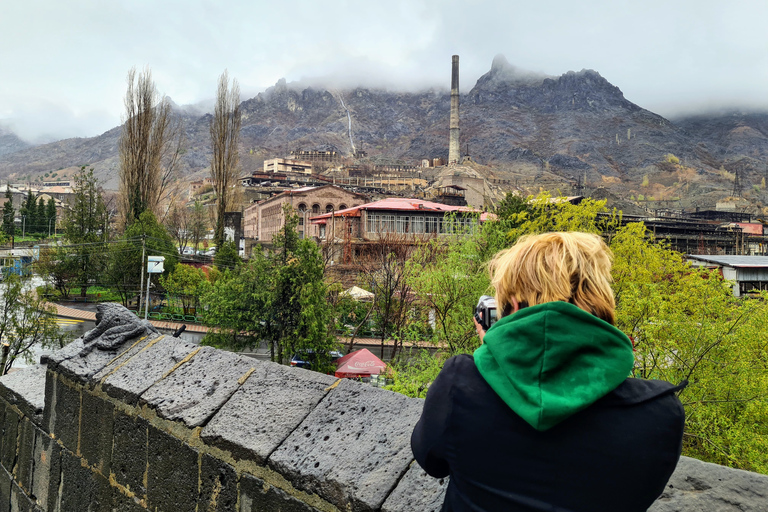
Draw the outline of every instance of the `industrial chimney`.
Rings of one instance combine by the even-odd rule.
[[[451,100],[450,121],[450,138],[448,164],[460,162],[459,122],[459,55],[452,55],[452,62]]]

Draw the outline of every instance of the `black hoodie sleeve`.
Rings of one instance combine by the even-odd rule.
[[[414,429],[411,439],[411,445],[414,456],[419,465],[430,475],[437,478],[443,478],[449,475],[450,469],[448,463],[445,458],[448,427],[452,410],[452,391],[456,362],[456,358],[450,358],[446,363],[438,376],[429,388],[421,417]]]

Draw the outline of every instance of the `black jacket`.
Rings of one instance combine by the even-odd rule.
[[[684,421],[683,407],[674,393],[678,388],[666,382],[627,379],[616,389],[587,408],[546,431],[535,430],[508,407],[479,374],[472,356],[463,355],[450,358],[429,390],[422,415],[413,432],[411,442],[416,461],[433,477],[451,476],[443,511],[482,511],[623,512],[645,511],[662,492],[679,459]]]

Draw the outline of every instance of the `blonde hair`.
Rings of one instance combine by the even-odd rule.
[[[529,306],[555,301],[569,302],[586,311],[614,325],[615,302],[611,286],[611,274],[612,252],[598,235],[578,232],[552,232],[521,237],[515,245],[498,253],[490,263],[491,283],[495,287],[498,311],[505,314],[512,310],[512,298]]]

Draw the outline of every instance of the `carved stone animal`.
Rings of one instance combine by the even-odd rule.
[[[86,347],[108,350],[115,348],[124,342],[150,333],[159,334],[156,328],[146,320],[141,320],[134,314],[121,305],[114,303],[104,303],[97,305],[96,322],[96,327],[83,335],[83,342]]]

